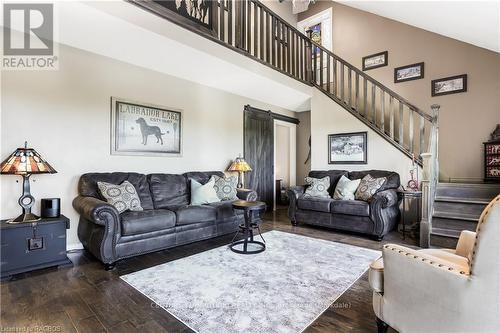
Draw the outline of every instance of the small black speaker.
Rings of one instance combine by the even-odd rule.
[[[55,218],[60,217],[60,198],[44,198],[46,199],[41,199],[41,217],[46,218]]]

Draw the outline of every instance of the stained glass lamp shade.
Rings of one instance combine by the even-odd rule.
[[[248,163],[240,156],[239,155],[232,163],[228,170],[231,171],[237,171],[238,173],[238,188],[242,188],[243,186],[242,181],[242,177],[241,177],[243,172],[247,172],[252,171],[252,170]]]
[[[38,220],[40,218],[31,212],[31,208],[35,201],[34,197],[30,194],[30,184],[29,177],[33,174],[56,173],[57,171],[48,163],[32,148],[27,148],[27,142],[25,142],[25,147],[17,149],[6,159],[0,164],[0,173],[3,174],[22,175],[23,179],[23,194],[18,201],[23,210],[23,214],[12,220],[13,223],[29,222]]]

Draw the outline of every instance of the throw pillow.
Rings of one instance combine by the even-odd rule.
[[[330,197],[329,192],[328,194],[328,189],[330,185],[330,178],[331,177],[327,176],[326,177],[319,179],[318,178],[306,177],[305,180],[306,184],[309,185],[305,190],[304,197]]]
[[[342,176],[339,180],[335,189],[333,197],[334,199],[349,200],[355,200],[355,193],[359,186],[361,181],[361,179],[353,180],[348,179],[346,176],[342,175]]]
[[[191,205],[201,205],[215,202],[219,202],[220,200],[214,188],[215,180],[212,176],[207,183],[203,185],[191,178]]]
[[[369,201],[371,198],[377,191],[386,181],[387,179],[386,177],[374,178],[368,174],[362,179],[358,188],[355,194],[355,198],[358,200]]]
[[[216,175],[212,176],[215,180],[214,188],[216,192],[218,197],[221,201],[234,200],[238,200],[237,193],[237,186],[238,180],[236,176],[221,177]]]
[[[128,210],[133,211],[142,211],[143,209],[140,202],[140,199],[134,186],[128,181],[124,181],[119,185],[112,184],[104,182],[97,182],[98,187],[100,192],[107,202],[112,205],[117,209],[120,214]]]

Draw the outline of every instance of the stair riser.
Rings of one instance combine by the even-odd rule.
[[[458,231],[466,230],[475,231],[476,229],[477,224],[478,223],[464,220],[447,219],[445,218],[433,217],[432,220],[432,227],[435,228],[439,228]]]
[[[481,204],[459,203],[451,202],[435,201],[434,206],[434,212],[442,212],[462,214],[472,215],[479,218],[479,217],[486,206]]]
[[[452,249],[456,248],[457,243],[459,239],[430,234],[430,245],[433,247],[444,248],[448,248]]]
[[[458,198],[471,198],[484,199],[489,201],[496,197],[500,192],[500,187],[492,186],[485,186],[481,187],[481,185],[476,186],[464,185],[463,187],[455,186],[448,185],[440,183],[437,188],[436,193],[437,196],[453,197]]]

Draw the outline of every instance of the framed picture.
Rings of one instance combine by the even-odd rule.
[[[367,164],[367,132],[355,132],[353,133],[332,134],[328,135],[328,144],[329,164]]]
[[[182,111],[155,105],[131,101],[112,97],[111,100],[111,154],[116,155],[164,156],[181,156],[182,150]]]
[[[467,91],[467,74],[463,74],[461,75],[454,76],[433,80],[431,82],[431,96],[437,96],[458,93]]]
[[[409,65],[398,67],[394,69],[394,83],[404,82],[407,81],[415,80],[424,78],[424,62]]]
[[[362,67],[363,71],[364,71],[381,67],[389,65],[388,64],[388,51],[383,51],[385,52],[382,52],[363,57],[362,60]]]

